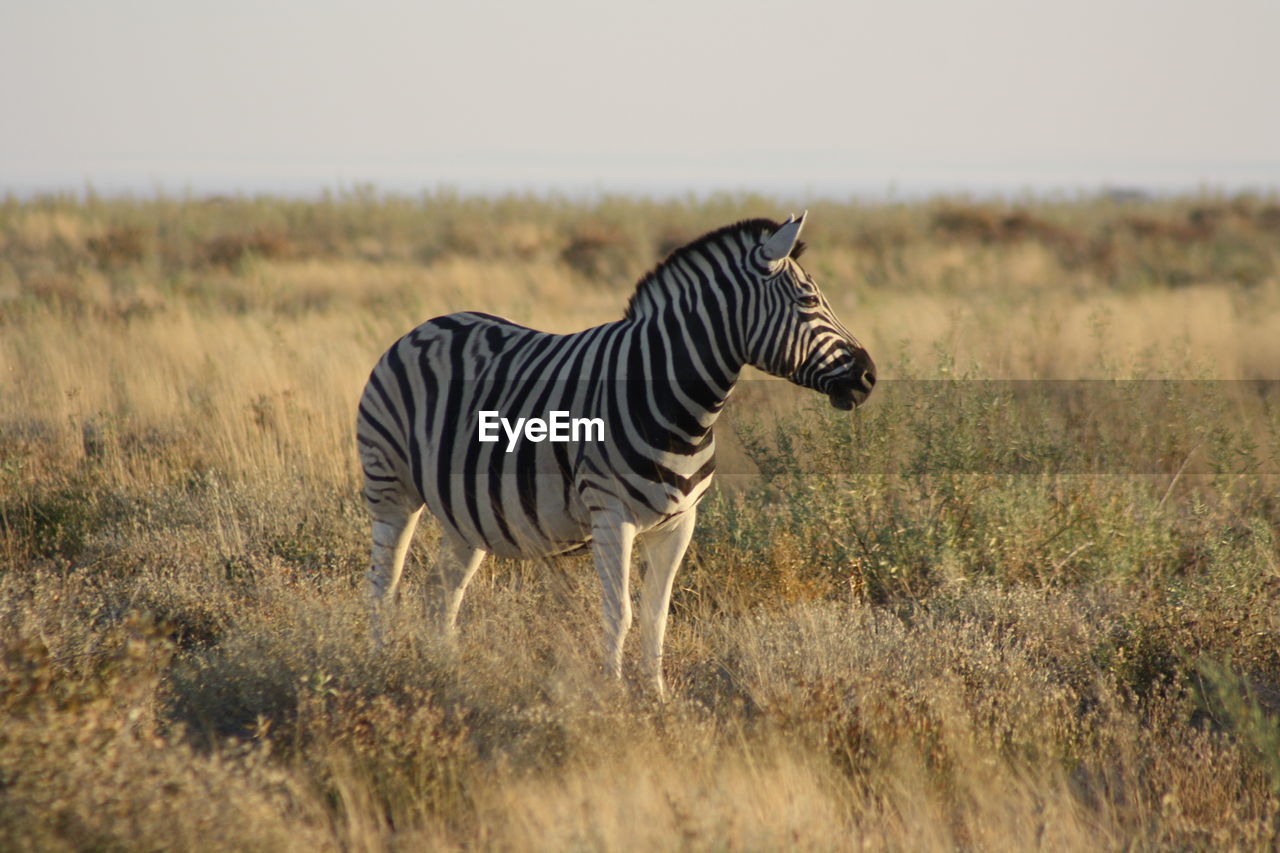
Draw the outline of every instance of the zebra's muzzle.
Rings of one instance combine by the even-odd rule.
[[[852,390],[853,389],[833,391],[829,396],[829,400],[834,408],[844,411],[849,411],[859,404]]]
[[[850,375],[835,382],[828,394],[832,406],[843,411],[848,411],[862,404],[870,394],[875,382],[874,370],[855,369]]]

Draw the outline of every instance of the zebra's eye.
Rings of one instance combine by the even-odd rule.
[[[814,294],[805,293],[798,296],[796,300],[799,305],[804,308],[815,308],[819,306],[820,302],[819,297]]]

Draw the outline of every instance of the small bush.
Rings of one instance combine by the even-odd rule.
[[[90,237],[87,242],[87,248],[100,268],[108,270],[117,269],[140,262],[147,254],[145,238],[141,228],[134,226],[126,226],[109,230],[102,235]]]
[[[290,239],[283,233],[268,228],[259,228],[246,233],[228,234],[213,238],[204,243],[201,249],[201,255],[205,264],[235,270],[247,257],[257,257],[269,260],[292,258],[297,255],[296,248]]]
[[[619,229],[598,225],[583,225],[576,230],[560,254],[561,261],[588,279],[599,281],[609,281],[625,273],[632,265],[635,248]]]

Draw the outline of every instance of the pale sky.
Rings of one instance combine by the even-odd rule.
[[[400,193],[447,186],[465,191],[643,192],[657,195],[752,190],[795,196],[898,192],[1092,190],[1117,185],[1161,189],[1280,189],[1280,0],[879,0],[875,2],[714,0],[628,2],[407,2],[107,0],[0,0],[0,192],[54,189],[150,192],[314,192],[366,183]]]

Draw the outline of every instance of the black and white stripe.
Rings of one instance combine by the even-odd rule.
[[[640,601],[644,659],[657,690],[662,692],[661,649],[672,583],[692,533],[696,506],[712,481],[715,448],[712,428],[743,367],[749,364],[830,396],[833,405],[847,410],[866,398],[875,382],[873,360],[841,323],[798,261],[803,217],[781,224],[755,219],[717,230],[676,251],[640,282],[621,320],[565,336],[539,332],[491,315],[467,312],[430,319],[397,341],[374,366],[358,407],[357,436],[373,530],[372,568],[368,576],[377,633],[380,604],[399,582],[407,547],[424,504],[444,529],[431,598],[442,629],[452,632],[465,587],[486,553],[523,558],[555,555],[590,544],[603,586],[606,667],[620,676],[623,641],[632,619],[628,577],[632,542],[638,542],[647,565]],[[505,434],[492,444],[478,441],[479,412],[489,410],[511,420],[565,410],[574,418],[602,418],[606,431],[602,441],[558,442],[523,440],[509,453]]]

